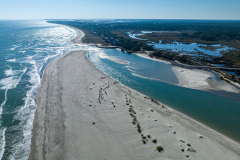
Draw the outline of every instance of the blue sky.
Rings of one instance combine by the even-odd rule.
[[[236,19],[240,20],[240,0],[118,0],[120,1],[112,0],[4,0],[0,0],[0,19],[94,19],[98,18],[117,19]]]

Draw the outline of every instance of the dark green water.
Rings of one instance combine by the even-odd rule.
[[[129,87],[146,95],[156,99],[173,108],[185,114],[219,132],[240,143],[240,94],[217,91],[203,91],[185,88],[173,84],[177,83],[176,77],[171,69],[171,65],[142,58],[135,55],[131,55],[117,50],[106,50],[96,49],[93,51],[89,52],[89,59],[97,68]],[[112,57],[124,60],[129,62],[129,64],[119,64],[109,60],[108,57]],[[149,68],[146,72],[145,65]],[[169,80],[169,84],[165,82]]]

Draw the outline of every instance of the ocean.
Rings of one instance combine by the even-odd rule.
[[[70,50],[78,48],[79,47],[74,44],[67,42],[76,35],[75,31],[64,26],[50,23],[44,21],[9,21],[1,20],[0,23],[0,81],[0,159],[14,159],[23,160],[27,159],[30,151],[30,145],[32,124],[34,117],[34,112],[36,108],[35,96],[37,91],[40,86],[40,81],[43,71],[49,62],[56,57],[66,53]]]
[[[47,22],[43,20],[15,21],[8,21],[2,20],[0,23],[0,87],[0,159],[14,159],[23,160],[27,159],[30,151],[32,122],[34,118],[34,112],[37,106],[35,101],[36,93],[40,86],[40,81],[44,70],[49,62],[53,59],[72,50],[79,49],[85,49],[89,50],[88,56],[90,61],[100,70],[127,86],[156,99],[185,114],[205,124],[235,140],[240,142],[240,95],[235,93],[220,92],[214,91],[203,91],[185,88],[178,86],[178,80],[172,69],[172,65],[147,59],[131,54],[114,49],[103,49],[85,45],[77,45],[69,42],[76,34],[74,30],[64,26]],[[123,60],[129,62],[125,64],[120,64],[110,60],[110,58],[114,58]]]

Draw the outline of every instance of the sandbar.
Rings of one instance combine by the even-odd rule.
[[[194,69],[190,69],[179,67],[173,67],[172,69],[176,75],[179,81],[179,83],[178,85],[183,87],[195,89],[204,90],[218,90],[223,91],[236,93],[240,93],[240,90],[235,86],[225,81],[217,81],[214,74],[203,70]]]
[[[128,64],[130,62],[127,62],[127,61],[115,58],[107,58],[110,60],[120,64]]]

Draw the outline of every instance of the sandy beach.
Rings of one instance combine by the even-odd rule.
[[[136,55],[143,58],[149,59],[155,61],[157,61],[168,64],[172,64],[171,63],[160,59],[154,58],[149,57],[147,54],[139,53],[133,53]]]
[[[28,159],[31,160],[92,160],[144,160],[148,159],[177,160],[185,159],[198,160],[216,160],[223,159],[240,160],[240,145],[234,141],[179,112],[153,99],[135,91],[127,87],[96,69],[87,58],[88,51],[78,50],[74,50],[51,61],[45,70],[41,82],[41,86],[36,96],[37,107],[33,124],[31,147],[31,151]],[[78,34],[72,42],[77,43],[81,43],[82,33],[78,30]]]
[[[178,67],[173,67],[172,69],[177,76],[179,81],[179,83],[178,85],[183,87],[195,89],[204,90],[218,90],[223,91],[236,93],[240,93],[240,90],[235,86],[225,81],[217,81],[214,74],[203,70],[194,69],[190,69]]]
[[[225,81],[217,81],[214,74],[203,70],[195,69],[190,69],[174,66],[172,69],[174,73],[175,73],[177,77],[179,82],[178,84],[179,86],[193,89],[204,90],[216,90],[230,92],[236,93],[240,93],[239,84],[234,82],[228,83]],[[139,53],[133,53],[136,55],[143,58],[149,59],[155,61],[157,61],[168,64],[172,64],[171,63],[160,59],[154,58],[149,57],[147,54]]]

